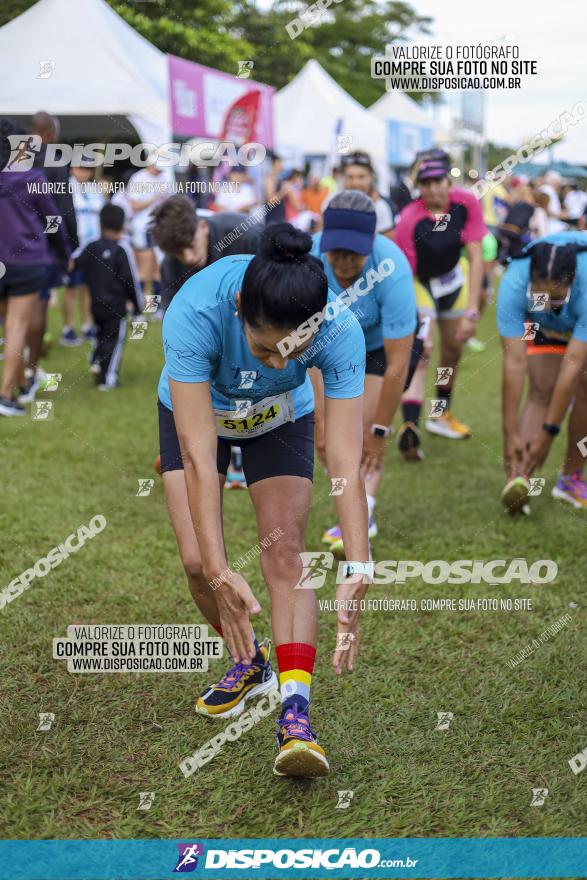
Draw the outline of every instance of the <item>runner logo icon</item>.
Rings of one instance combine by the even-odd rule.
[[[177,845],[179,852],[177,863],[172,873],[189,873],[194,871],[198,864],[198,857],[203,855],[203,844],[191,844],[183,843]]]

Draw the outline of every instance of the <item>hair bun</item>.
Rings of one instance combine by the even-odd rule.
[[[261,239],[260,256],[276,262],[294,262],[309,253],[312,247],[312,240],[311,236],[295,228],[289,223],[270,224],[263,232]]]

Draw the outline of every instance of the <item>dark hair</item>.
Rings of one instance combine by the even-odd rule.
[[[113,231],[120,231],[123,229],[125,220],[125,213],[122,207],[108,203],[100,210],[100,218],[101,228]]]
[[[173,254],[191,246],[197,226],[197,217],[193,202],[183,195],[176,195],[169,198],[153,212],[153,218],[150,228],[154,243],[166,253]]]
[[[312,239],[308,234],[296,229],[289,223],[271,224],[261,233],[260,253],[250,262],[242,280],[240,307],[243,320],[252,327],[266,326],[290,330],[324,308],[327,302],[328,284],[321,261],[309,255],[312,245]]]
[[[342,169],[352,165],[359,165],[366,168],[374,174],[374,169],[371,158],[368,153],[361,151],[356,151],[348,155],[342,156],[341,163]]]
[[[539,242],[525,249],[518,255],[511,259],[519,259],[530,256],[530,278],[545,281],[558,281],[569,284],[574,280],[576,273],[577,254],[587,250],[587,245],[583,246],[572,243],[560,245],[549,242]]]

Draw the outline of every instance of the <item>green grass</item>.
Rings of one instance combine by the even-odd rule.
[[[377,559],[554,559],[560,570],[553,585],[430,586],[418,581],[372,588],[372,595],[404,597],[532,597],[533,612],[364,613],[360,659],[355,674],[338,681],[330,667],[335,614],[322,613],[312,715],[333,769],[328,779],[309,783],[274,779],[272,772],[274,722],[267,718],[186,781],[177,764],[221,729],[194,715],[194,697],[226,668],[223,660],[206,673],[69,675],[63,662],[52,660],[52,642],[71,623],[173,623],[201,621],[187,590],[158,479],[149,498],[136,497],[138,478],[150,477],[157,448],[156,384],[161,362],[159,325],[152,324],[144,340],[127,342],[120,390],[101,395],[91,387],[84,349],[53,348],[44,367],[64,377],[55,399],[55,419],[47,423],[13,419],[0,421],[2,496],[0,515],[2,587],[98,512],[109,521],[106,530],[0,611],[2,697],[0,837],[15,838],[82,838],[290,836],[579,836],[585,833],[585,777],[572,775],[567,760],[587,745],[584,617],[586,516],[549,498],[563,449],[559,438],[544,472],[548,484],[529,517],[513,521],[501,510],[500,357],[491,307],[479,334],[490,343],[485,354],[465,355],[455,405],[456,414],[474,427],[474,437],[462,445],[425,436],[426,463],[405,465],[391,448],[378,513]],[[227,492],[225,522],[231,560],[257,542],[249,495]],[[328,482],[318,467],[307,541],[307,549],[319,549],[322,531],[334,521]],[[512,671],[505,663],[569,610],[572,622]],[[264,606],[256,632],[269,635],[267,592],[256,561],[243,571]],[[455,713],[448,733],[434,731],[438,710]],[[137,812],[139,790],[157,792],[150,812]],[[36,732],[39,711],[56,713],[50,732]],[[338,789],[355,791],[349,810],[336,810]],[[549,788],[543,808],[530,808],[533,787]],[[319,598],[334,595],[332,577]],[[57,337],[58,317],[53,309],[50,326]]]

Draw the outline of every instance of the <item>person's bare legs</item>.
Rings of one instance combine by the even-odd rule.
[[[527,356],[529,387],[527,397],[520,416],[520,423],[519,427],[520,439],[523,450],[533,436],[540,432],[545,419],[562,360],[561,355],[551,354]]]
[[[6,312],[4,336],[4,356],[0,395],[11,399],[14,387],[18,385],[23,374],[23,354],[34,306],[39,297],[38,292],[9,298]]]
[[[63,329],[72,327],[74,318],[74,308],[81,289],[79,285],[74,287],[65,287],[63,290],[62,302],[63,324]]]
[[[220,618],[213,588],[203,575],[201,555],[190,512],[186,485],[183,470],[176,470],[162,473],[167,505],[172,526],[174,530],[182,563],[186,574],[191,595],[205,619],[213,626],[218,627],[220,623]],[[219,474],[220,495],[222,504],[225,477]]]
[[[407,416],[404,404],[415,404],[420,408],[424,400],[425,394],[425,386],[427,374],[434,345],[434,329],[436,325],[436,321],[432,316],[428,315],[429,319],[429,323],[426,337],[424,341],[422,354],[420,358],[409,385],[402,395],[402,405],[404,413],[404,421],[412,421]],[[420,319],[422,320],[425,316],[421,314]],[[420,414],[418,410],[418,419]]]
[[[301,643],[315,646],[317,635],[317,599],[314,589],[294,589],[300,578],[302,571],[300,553],[304,551],[304,539],[312,491],[312,482],[304,477],[290,476],[267,478],[254,483],[249,488],[256,516],[259,539],[263,539],[276,529],[282,529],[283,535],[262,551],[260,559],[261,569],[270,594],[273,638],[276,644]]]
[[[80,310],[82,318],[82,326],[94,326],[94,320],[91,308],[91,299],[89,289],[85,283],[79,286],[80,295]]]
[[[47,313],[50,300],[37,297],[37,302],[34,304],[27,336],[27,344],[29,349],[28,364],[31,368],[36,370],[40,364],[44,335],[46,330],[47,322]]]
[[[439,320],[440,346],[440,359],[439,366],[452,369],[452,373],[449,378],[447,383],[441,387],[452,394],[455,385],[457,372],[463,349],[463,343],[457,339],[457,334],[460,322],[457,318],[444,318]]]

